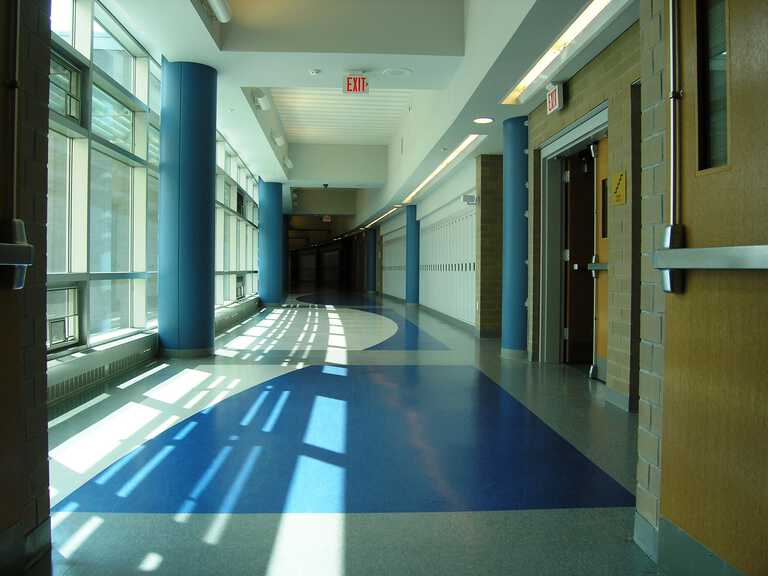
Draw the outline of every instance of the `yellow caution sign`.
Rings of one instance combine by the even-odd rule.
[[[612,174],[611,183],[610,203],[613,205],[622,205],[626,203],[626,170]]]

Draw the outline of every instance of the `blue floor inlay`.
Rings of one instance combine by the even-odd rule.
[[[426,512],[634,506],[633,496],[484,374],[470,366],[315,366],[289,373],[219,403],[215,407],[173,427],[121,459],[58,504],[55,511],[76,507],[81,512],[173,513],[386,512]]]
[[[447,346],[412,322],[402,316],[391,309],[384,307],[380,296],[357,293],[324,292],[302,296],[296,299],[302,302],[315,304],[359,308],[365,311],[383,316],[393,321],[397,326],[397,331],[394,335],[382,342],[367,349],[374,350],[449,350]]]

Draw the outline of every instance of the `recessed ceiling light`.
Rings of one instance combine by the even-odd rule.
[[[393,67],[389,68],[386,68],[381,71],[382,75],[390,77],[405,77],[409,76],[414,73],[412,69],[401,67]]]
[[[489,117],[478,117],[472,121],[476,124],[483,125],[490,124],[494,122],[494,119]]]
[[[322,72],[322,70],[317,68],[314,68],[309,70],[309,74],[312,76],[317,76],[321,74]]]

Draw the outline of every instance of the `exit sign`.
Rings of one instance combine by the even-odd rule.
[[[347,94],[364,94],[368,93],[369,84],[366,75],[349,75],[345,77],[344,86],[344,92]]]
[[[548,115],[552,113],[563,109],[563,96],[562,83],[548,84],[546,101],[547,105],[547,113]]]

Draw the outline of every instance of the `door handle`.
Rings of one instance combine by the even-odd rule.
[[[10,278],[10,286],[3,286],[3,288],[9,288],[15,290],[19,290],[23,288],[25,283],[27,268],[33,264],[34,247],[27,242],[24,222],[18,218],[11,221],[10,232],[10,242],[4,242],[0,243],[0,266],[13,268]]]

